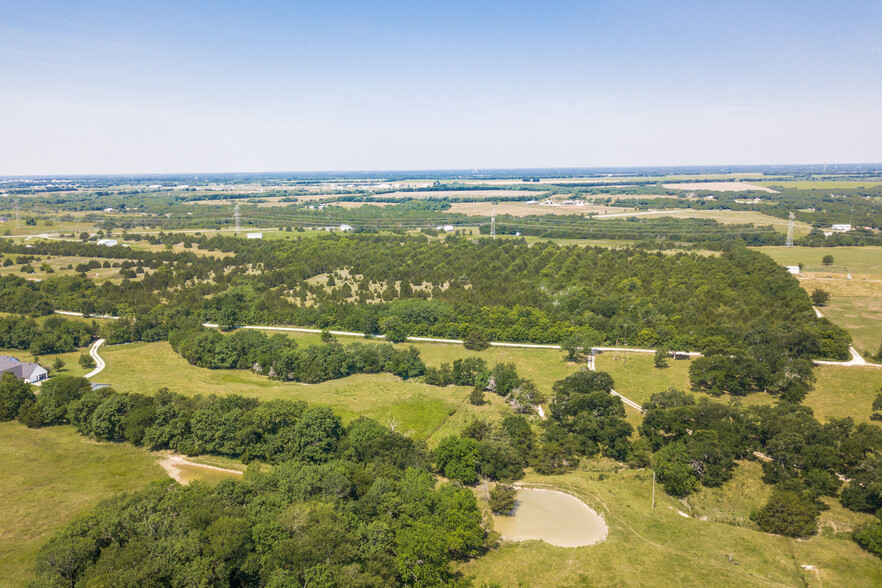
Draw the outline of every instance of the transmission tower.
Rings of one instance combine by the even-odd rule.
[[[492,210],[491,217],[491,222],[490,235],[492,239],[495,239],[495,206]]]
[[[794,219],[795,217],[793,212],[789,212],[789,220],[787,237],[786,242],[786,247],[793,247],[793,239]]]
[[[234,210],[234,214],[233,216],[235,224],[235,233],[238,234],[240,230],[240,220],[239,203],[236,203]]]

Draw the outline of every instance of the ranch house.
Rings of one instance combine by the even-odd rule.
[[[3,355],[0,358],[0,375],[7,373],[11,373],[17,378],[30,383],[36,383],[47,379],[48,375],[48,371],[37,363],[29,362],[22,362],[13,356]]]

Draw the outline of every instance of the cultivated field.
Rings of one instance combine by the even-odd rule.
[[[674,183],[666,183],[662,185],[666,188],[680,190],[693,190],[730,191],[736,192],[756,190],[757,191],[763,191],[769,193],[779,193],[774,190],[759,184],[741,182],[737,181],[718,181],[716,182],[696,182]]]

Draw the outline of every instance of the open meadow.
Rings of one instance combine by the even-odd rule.
[[[154,454],[127,444],[97,443],[84,438],[68,425],[29,430],[18,422],[2,422],[0,426],[0,461],[4,466],[4,474],[0,478],[0,582],[1,586],[24,586],[32,577],[32,567],[37,550],[55,530],[114,494],[138,490],[151,481],[167,479]]]
[[[574,548],[553,547],[541,541],[506,543],[460,568],[475,577],[477,585],[522,586],[865,586],[882,584],[882,567],[876,557],[859,548],[846,530],[873,517],[831,509],[822,518],[822,533],[807,540],[796,540],[760,532],[748,519],[749,512],[759,501],[745,495],[741,482],[749,481],[747,488],[762,488],[756,464],[750,464],[720,489],[704,489],[689,500],[696,512],[708,520],[691,516],[692,507],[657,490],[652,510],[652,471],[621,469],[606,460],[589,460],[576,471],[555,477],[529,473],[522,483],[554,486],[578,497],[604,517],[609,528],[608,539],[593,546]]]
[[[869,246],[865,247],[765,247],[756,249],[766,254],[782,265],[803,265],[803,272],[799,278],[801,286],[810,293],[818,288],[831,294],[830,303],[819,310],[830,320],[849,331],[853,338],[855,348],[868,360],[871,354],[878,354],[882,340],[882,247]],[[833,257],[833,263],[825,266],[823,259],[828,255]]]

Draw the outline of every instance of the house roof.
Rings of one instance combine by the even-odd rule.
[[[38,368],[45,370],[39,364],[31,362],[22,362],[13,356],[3,355],[0,358],[0,374],[8,372],[21,379],[29,379]]]

